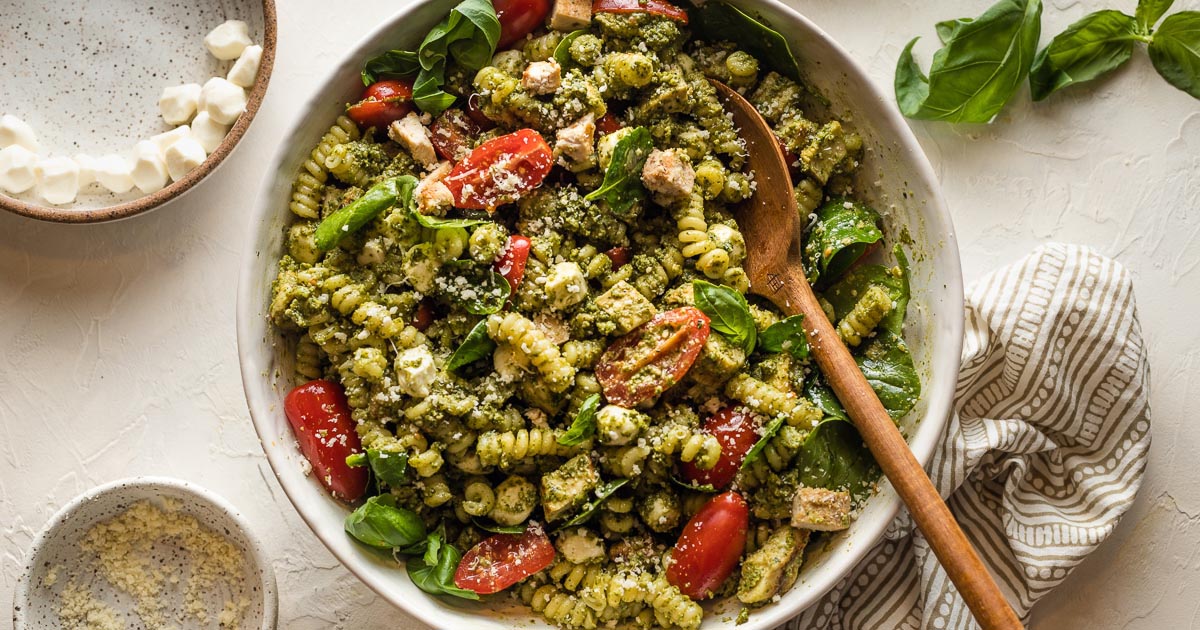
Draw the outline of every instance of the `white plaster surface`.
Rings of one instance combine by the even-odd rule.
[[[378,598],[339,566],[301,521],[274,480],[251,427],[238,376],[234,326],[235,285],[249,209],[265,164],[298,107],[347,46],[397,8],[397,0],[360,0],[332,18],[329,4],[315,0],[280,1],[279,55],[267,100],[242,144],[215,175],[181,200],[149,215],[100,227],[51,225],[0,215],[0,628],[8,628],[14,581],[32,536],[61,504],[93,485],[135,474],[171,475],[198,482],[225,496],[248,516],[274,557],[280,585],[281,629],[423,627]],[[990,127],[913,123],[940,177],[954,214],[968,281],[1050,239],[1087,243],[1133,270],[1153,376],[1154,446],[1142,495],[1115,535],[1035,610],[1032,628],[1200,628],[1200,478],[1195,465],[1200,439],[1192,404],[1200,391],[1200,137],[1200,103],[1168,86],[1153,71],[1143,50],[1126,67],[1094,87],[1076,88],[1033,106],[1024,87],[1013,105]],[[989,1],[791,0],[850,49],[880,85],[890,86],[896,57],[909,38],[921,34],[919,53],[926,67],[935,42],[934,22],[981,12]],[[1133,0],[1048,1],[1044,20],[1047,37],[1089,11],[1113,7],[1133,12]],[[1183,0],[1175,9],[1199,9],[1200,2]]]

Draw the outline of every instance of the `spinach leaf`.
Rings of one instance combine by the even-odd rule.
[[[769,442],[779,431],[785,419],[781,414],[771,421],[764,429],[760,438],[747,453],[744,458],[740,468],[744,469],[748,465],[758,458]]]
[[[896,420],[902,417],[914,407],[922,389],[911,354],[902,338],[889,330],[882,329],[861,347],[855,357],[855,361],[891,417]]]
[[[831,418],[849,422],[850,420],[840,402],[821,374],[817,373],[815,377],[805,383],[805,395],[816,404],[826,418]]]
[[[416,211],[414,207],[413,214],[419,224],[424,227],[433,229],[464,228],[490,223],[490,221],[483,219],[464,218],[448,219],[426,215]]]
[[[557,439],[558,444],[566,446],[573,446],[582,443],[593,436],[596,431],[596,414],[599,407],[600,394],[591,394],[583,403],[570,428]]]
[[[361,72],[362,81],[366,87],[386,76],[407,77],[417,74],[420,70],[420,65],[417,53],[412,51],[392,50],[371,59],[365,64]]]
[[[738,48],[750,54],[772,69],[798,82],[803,82],[800,68],[785,38],[778,32],[734,6],[717,0],[710,0],[691,9],[689,21],[699,36],[710,41],[733,41]]]
[[[618,489],[628,483],[629,479],[619,479],[610,481],[598,488],[595,492],[596,498],[584,505],[580,513],[560,526],[556,532],[585,523],[593,516],[603,502]]]
[[[1149,35],[1153,27],[1172,5],[1175,0],[1140,0],[1136,8],[1135,15],[1138,27],[1138,33]]]
[[[396,506],[395,498],[390,495],[381,495],[372,497],[346,517],[344,527],[347,533],[363,544],[380,549],[389,549],[407,547],[426,538],[426,530],[424,523],[416,513],[404,508]]]
[[[835,323],[846,315],[870,286],[877,285],[884,289],[892,300],[894,307],[880,322],[879,328],[890,331],[898,335],[902,333],[906,310],[910,295],[906,268],[907,263],[900,251],[902,263],[892,268],[876,265],[861,265],[851,270],[839,281],[822,293],[822,297],[833,305],[835,313]]]
[[[491,355],[498,345],[487,335],[487,322],[484,318],[478,322],[451,356],[447,364],[446,369],[451,372]]]
[[[588,194],[585,198],[592,201],[603,199],[615,216],[627,219],[632,218],[636,205],[647,196],[641,180],[641,172],[647,158],[653,149],[653,143],[649,130],[643,127],[636,127],[627,132],[617,141],[600,187]]]
[[[786,318],[771,325],[759,335],[759,347],[768,352],[774,353],[787,352],[795,358],[802,360],[808,358],[810,349],[803,323],[803,315],[797,314]]]
[[[1154,67],[1168,83],[1196,98],[1200,99],[1200,11],[1184,11],[1166,17],[1155,32],[1149,46],[1148,51]]]
[[[837,279],[859,259],[864,255],[869,247],[884,237],[878,226],[880,219],[879,213],[867,205],[843,198],[836,198],[826,203],[816,211],[818,221],[806,237],[804,248],[805,265],[810,283],[817,283],[822,279],[827,284]]]
[[[443,265],[435,284],[444,296],[462,306],[467,312],[477,315],[485,315],[497,312],[505,305],[511,293],[511,287],[507,280],[490,266],[481,266],[470,260],[452,260]]]
[[[570,47],[573,41],[581,35],[588,33],[588,29],[582,29],[571,32],[562,38],[553,51],[553,57],[559,64],[562,68],[567,68],[569,64],[573,63],[573,59],[570,54]]]
[[[398,203],[408,206],[417,181],[414,177],[406,175],[382,181],[374,185],[356,200],[326,217],[317,227],[314,234],[316,246],[322,251],[332,249],[345,236],[357,231],[386,209]]]
[[[1053,38],[1049,45],[1038,54],[1030,73],[1031,94],[1034,101],[1043,100],[1053,92],[1073,84],[1092,80],[1117,68],[1129,60],[1138,37],[1134,18],[1118,11],[1106,10],[1090,14],[1070,26],[1062,33]]]
[[[452,545],[444,542],[439,532],[430,535],[427,549],[423,557],[410,557],[406,564],[407,573],[415,585],[422,590],[433,595],[449,595],[478,601],[479,595],[472,591],[455,586],[453,577],[461,558],[460,552]]]
[[[753,351],[756,344],[757,332],[745,297],[739,292],[727,287],[714,285],[702,280],[693,280],[695,306],[711,319],[711,328],[725,336],[734,344],[742,348],[748,354]]]
[[[477,519],[473,519],[473,524],[477,527],[483,530],[491,533],[506,534],[521,534],[525,532],[528,527],[524,524],[509,526],[504,526],[493,523],[484,522]]]
[[[916,119],[979,123],[989,122],[1004,106],[1024,80],[1034,59],[1041,30],[1041,0],[1001,0],[977,18],[942,23],[939,33],[945,45],[934,55],[929,75],[925,76],[913,59],[912,49],[918,38],[914,38],[904,49],[898,61],[894,85],[897,100],[903,115]]]
[[[880,475],[879,469],[856,429],[850,422],[830,419],[820,423],[806,439],[797,454],[801,482],[806,486],[848,491],[857,499],[867,495],[873,488]]]

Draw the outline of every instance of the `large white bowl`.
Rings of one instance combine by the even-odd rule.
[[[402,568],[357,546],[342,530],[347,509],[329,497],[317,480],[306,476],[282,409],[282,399],[292,385],[290,349],[270,326],[266,316],[270,287],[283,246],[284,229],[292,220],[287,208],[291,182],[301,162],[348,101],[356,100],[362,88],[358,73],[364,60],[386,49],[415,46],[431,26],[444,16],[449,3],[426,0],[403,10],[347,51],[345,60],[310,98],[272,161],[257,202],[240,280],[238,311],[238,341],[244,385],[254,424],[276,476],[303,518],[342,563],[384,598],[435,627],[509,628],[520,620],[534,627],[542,625],[531,612],[505,598],[482,604],[425,595],[410,582]],[[831,38],[810,21],[776,0],[733,0],[735,4],[759,14],[787,36],[810,81],[830,100],[832,111],[849,120],[863,136],[868,150],[856,189],[885,215],[890,242],[907,242],[912,266],[913,298],[905,334],[923,379],[924,392],[917,406],[901,423],[918,461],[928,463],[950,411],[961,349],[963,306],[960,261],[951,221],[930,165],[889,96],[874,88],[863,69]],[[771,629],[810,605],[848,573],[882,535],[901,503],[889,484],[884,483],[851,528],[809,559],[798,584],[778,602],[755,612],[739,630]],[[710,614],[703,628],[732,627],[733,614]],[[898,240],[904,228],[911,239]]]

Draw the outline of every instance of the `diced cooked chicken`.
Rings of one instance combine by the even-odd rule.
[[[592,4],[591,0],[555,0],[549,23],[550,29],[567,32],[585,28],[590,24]]]
[[[388,133],[389,137],[407,149],[417,163],[428,169],[437,164],[438,160],[431,141],[430,132],[415,112],[411,112],[402,119],[395,121],[389,126]]]
[[[806,532],[784,525],[773,532],[763,546],[747,556],[743,562],[736,596],[742,603],[751,604],[765,602],[783,590],[786,575],[790,567],[798,564],[808,537]]]
[[[441,216],[453,206],[454,200],[453,195],[450,190],[442,181],[452,170],[451,162],[443,161],[423,178],[414,190],[414,197],[417,209],[422,215]]]
[[[555,93],[561,85],[561,67],[558,62],[553,59],[548,60],[532,62],[526,67],[522,76],[522,87],[532,93],[541,95]]]
[[[796,490],[793,500],[792,525],[798,528],[819,531],[836,531],[848,528],[851,521],[851,495],[847,492],[802,486]]]
[[[695,173],[692,167],[685,157],[677,150],[661,150],[655,149],[649,154],[642,171],[642,181],[648,189],[663,199],[672,200],[684,198],[691,194],[694,185]]]
[[[589,113],[570,125],[557,131],[555,148],[559,154],[574,162],[583,162],[589,159],[595,153],[594,136],[596,130],[595,119],[593,113]]]

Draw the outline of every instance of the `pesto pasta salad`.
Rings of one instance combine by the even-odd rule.
[[[838,333],[896,420],[913,408],[921,387],[902,334],[909,293],[905,256],[883,242],[882,219],[853,189],[863,142],[839,117],[820,114],[822,98],[806,85],[783,37],[753,17],[715,0],[688,9],[656,0],[463,0],[412,50],[391,50],[363,64],[363,96],[338,117],[304,161],[292,191],[290,225],[268,316],[294,347],[297,386],[285,399],[285,413],[316,478],[350,508],[344,529],[362,545],[392,553],[418,587],[434,595],[478,599],[506,592],[564,629],[609,626],[698,628],[704,599],[736,597],[747,615],[794,585],[812,541],[849,526],[861,501],[872,491],[880,473],[810,356],[801,320],[747,294],[746,243],[731,210],[756,192],[742,141],[710,81],[722,81],[743,93],[771,124],[789,163],[803,221],[805,269]]]

